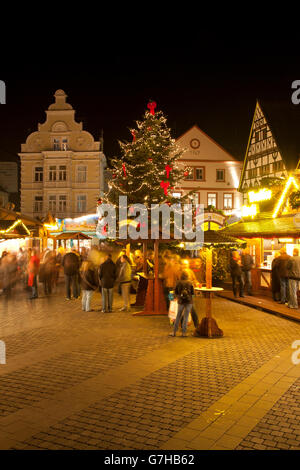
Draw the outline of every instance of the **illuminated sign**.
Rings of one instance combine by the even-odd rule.
[[[242,214],[242,217],[252,217],[252,218],[256,215],[258,211],[257,209],[257,205],[255,204],[251,204],[251,206],[245,206],[247,205],[242,206],[241,210]]]
[[[248,194],[248,198],[250,203],[260,202],[261,201],[270,200],[272,196],[272,192],[270,189],[262,188],[264,189],[260,189],[258,192],[250,191]]]

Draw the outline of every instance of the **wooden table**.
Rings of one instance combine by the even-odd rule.
[[[203,292],[206,300],[206,307],[205,312],[206,316],[202,320],[200,324],[194,332],[194,336],[203,336],[211,338],[217,336],[223,336],[223,332],[218,326],[216,320],[212,316],[212,302],[213,294],[217,292],[223,291],[225,289],[218,287],[212,287],[210,288],[203,287],[199,288],[196,288],[195,291]]]

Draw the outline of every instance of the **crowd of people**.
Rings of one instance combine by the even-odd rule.
[[[293,256],[287,255],[286,248],[282,247],[275,255],[271,267],[271,278],[272,294],[273,300],[286,305],[290,308],[294,309],[298,309],[298,296],[300,277],[300,258],[298,249],[294,247]],[[233,251],[230,260],[230,271],[232,279],[232,284],[233,292],[235,297],[245,297],[245,292],[249,295],[253,295],[252,291],[251,270],[254,266],[253,258],[249,253],[248,247],[241,254],[237,251]]]

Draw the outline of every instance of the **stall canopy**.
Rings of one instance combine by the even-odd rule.
[[[287,237],[300,238],[300,224],[295,218],[295,214],[291,214],[274,218],[270,217],[259,218],[252,220],[242,221],[231,225],[221,230],[220,232],[229,236],[235,237],[252,238],[270,238]]]
[[[40,231],[44,228],[41,222],[26,215],[1,207],[0,208],[0,234],[1,238],[17,238],[33,236],[39,237]],[[5,233],[5,237],[3,236]]]
[[[77,240],[78,244],[78,250],[79,248],[79,241],[82,240],[88,240],[93,238],[81,232],[64,232],[60,234],[52,237],[55,240],[64,240],[65,242],[68,240]]]
[[[22,221],[21,219],[17,219],[13,224],[11,220],[1,220],[0,223],[0,239],[7,239],[24,238],[30,236],[30,231]]]

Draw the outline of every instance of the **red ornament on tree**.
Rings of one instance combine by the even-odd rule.
[[[150,101],[147,106],[150,111],[150,114],[154,115],[155,113],[155,111],[154,111],[157,105],[155,101]]]
[[[123,173],[125,177],[127,176],[126,172],[126,168],[124,162],[122,165]]]
[[[167,178],[169,178],[170,171],[172,170],[172,166],[171,168],[168,164],[167,166],[166,164],[165,169],[167,173]]]
[[[102,204],[102,200],[100,197],[97,201],[97,205],[101,205]]]
[[[165,182],[163,180],[160,184],[161,186],[164,190],[164,194],[167,195],[168,195],[168,194],[167,190],[170,184],[170,182],[169,181]]]
[[[137,141],[136,140],[136,135],[134,130],[132,131],[131,132],[131,133],[133,137],[133,142]]]

